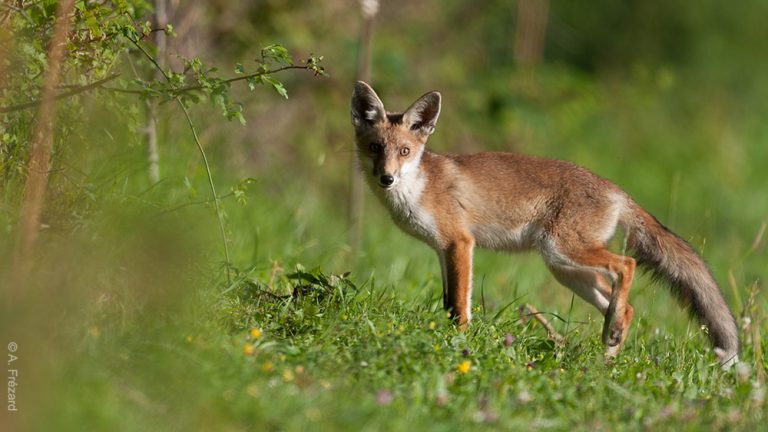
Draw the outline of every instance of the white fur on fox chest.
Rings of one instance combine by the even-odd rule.
[[[394,220],[401,229],[427,243],[434,246],[437,242],[438,234],[434,216],[420,204],[422,194],[427,180],[425,175],[420,169],[409,170],[405,167],[401,171],[401,177],[395,186],[391,189],[383,192],[384,201]]]

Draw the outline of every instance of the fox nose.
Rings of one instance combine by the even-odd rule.
[[[394,177],[386,174],[381,176],[379,180],[381,185],[384,186],[391,186],[394,182]]]

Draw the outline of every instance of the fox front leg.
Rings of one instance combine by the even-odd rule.
[[[452,241],[443,249],[439,251],[443,275],[443,297],[445,309],[451,313],[451,317],[455,320],[461,329],[466,329],[471,318],[472,272],[473,253],[475,244],[474,239],[468,236],[463,236]]]

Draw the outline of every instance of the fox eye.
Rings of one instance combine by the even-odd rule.
[[[411,150],[407,147],[402,147],[400,150],[400,154],[401,156],[405,156],[409,155],[410,151]]]
[[[382,149],[382,145],[377,143],[371,143],[369,146],[370,151],[374,153],[380,153]]]

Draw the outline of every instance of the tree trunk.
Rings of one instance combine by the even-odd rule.
[[[71,25],[71,18],[74,6],[74,0],[62,0],[58,5],[53,35],[48,51],[46,70],[38,113],[30,138],[28,170],[24,190],[18,227],[18,236],[14,253],[14,271],[17,284],[24,284],[32,267],[32,251],[39,232],[50,168],[54,135],[55,105],[56,90],[60,81],[61,67],[64,59],[68,33]]]
[[[525,74],[528,82],[527,86],[531,90],[535,90],[535,68],[542,60],[545,41],[546,30],[548,22],[549,0],[518,0],[516,27],[514,45],[514,55],[515,61]]]
[[[158,146],[157,123],[157,118],[158,102],[154,99],[147,100],[146,123],[147,146],[149,170],[149,178],[152,183],[157,183],[160,179],[160,160]],[[157,59],[159,64],[164,67],[167,64],[166,59],[167,45],[165,32],[157,30],[154,34],[157,51]],[[155,12],[155,28],[163,28],[168,24],[167,9],[167,0],[154,0]],[[159,71],[155,71],[155,77],[158,78],[162,77]]]
[[[364,183],[358,167],[356,153],[356,149],[352,154],[350,174],[350,192],[348,206],[349,242],[353,255],[359,251],[362,241],[362,224],[364,205]],[[371,44],[373,33],[373,23],[379,7],[379,0],[360,0],[363,20],[359,41],[359,48],[357,72],[357,79],[362,81],[369,82],[371,77]]]

